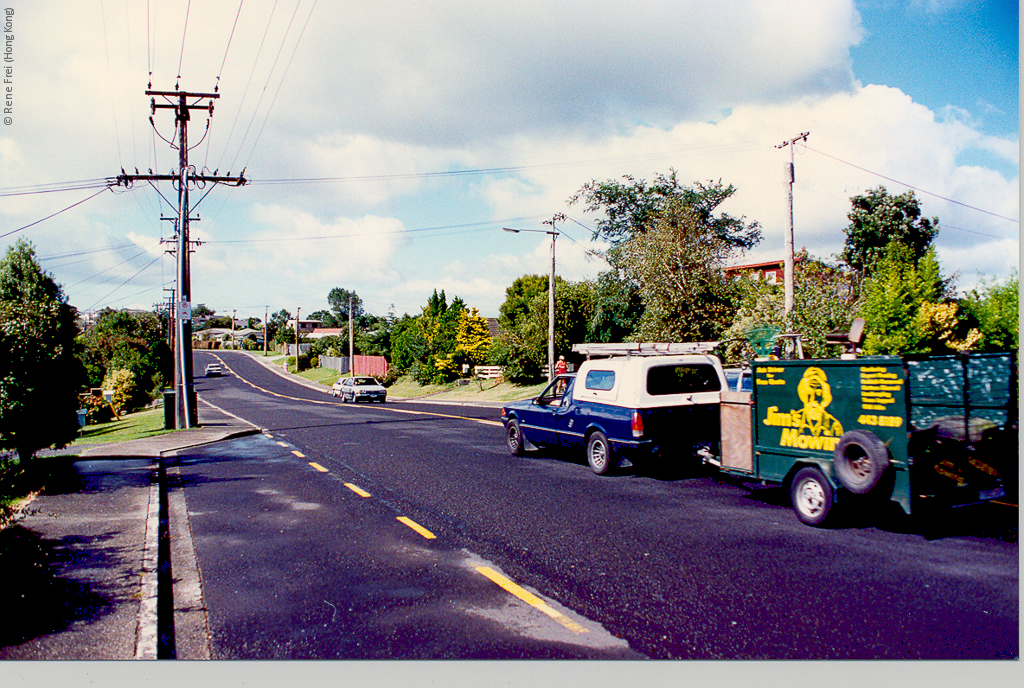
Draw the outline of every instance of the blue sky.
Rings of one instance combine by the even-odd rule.
[[[543,234],[504,234],[502,226],[538,229],[557,212],[569,215],[558,243],[558,274],[574,280],[596,277],[603,265],[588,254],[594,217],[566,201],[586,181],[677,170],[682,181],[724,180],[739,190],[723,209],[762,223],[765,238],[743,261],[782,258],[785,215],[782,169],[790,154],[774,145],[809,130],[807,145],[796,147],[795,242],[823,259],[841,251],[849,197],[882,184],[896,194],[915,186],[926,215],[938,216],[943,227],[937,243],[941,265],[966,290],[983,278],[1007,278],[1019,264],[1018,3],[944,0],[813,0],[644,3],[527,1],[500,6],[457,0],[426,4],[247,0],[235,2],[91,3],[13,1],[13,121],[0,127],[0,248],[28,238],[77,308],[152,307],[173,284],[174,267],[158,240],[171,236],[170,207],[147,185],[102,194],[41,223],[20,229],[94,194],[99,188],[25,194],[65,182],[112,177],[122,168],[173,170],[177,153],[153,133],[145,87],[170,90],[179,77],[183,89],[221,93],[205,140],[205,118],[196,114],[190,125],[191,163],[237,174],[244,165],[252,185],[214,189],[201,205],[191,235],[204,241],[193,256],[193,298],[225,313],[262,317],[266,309],[310,312],[327,307],[326,294],[335,286],[356,290],[372,313],[417,313],[435,287],[494,317],[513,279],[547,271],[549,244]],[[161,110],[153,117],[161,137],[173,137],[171,115]]]

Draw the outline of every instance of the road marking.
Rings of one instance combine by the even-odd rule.
[[[315,469],[320,472],[326,473],[330,471],[321,465],[315,462],[309,462],[309,465]]]
[[[286,447],[289,445],[285,442],[279,441],[275,442],[280,446],[282,447]]]
[[[304,454],[297,450],[292,450],[291,453],[297,457],[300,458],[306,458]]]
[[[415,531],[426,539],[435,539],[436,537],[433,533],[409,518],[400,515],[397,520]]]
[[[490,568],[483,566],[479,566],[474,569],[508,592],[552,618],[566,628],[577,633],[587,633],[587,629],[572,621],[556,610],[551,607],[541,599]]]
[[[1020,505],[1007,502],[996,500],[990,500],[990,503],[995,504],[1012,507],[1015,508],[1019,508]]]
[[[370,497],[371,495],[357,486],[351,483],[344,483],[345,486],[357,494],[362,497]]]

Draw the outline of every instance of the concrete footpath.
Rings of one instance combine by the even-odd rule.
[[[42,492],[26,505],[17,521],[0,532],[0,561],[9,584],[0,589],[0,609],[4,610],[5,623],[0,628],[0,659],[94,660],[178,658],[197,659],[210,657],[201,592],[186,519],[172,517],[185,514],[184,493],[179,489],[161,490],[174,480],[164,472],[160,457],[182,449],[259,432],[258,428],[202,402],[199,411],[200,426],[145,439],[85,448],[78,456],[40,459],[54,462],[53,477]]]

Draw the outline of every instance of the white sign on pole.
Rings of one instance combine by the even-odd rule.
[[[191,306],[190,302],[184,301],[178,303],[178,318],[184,321],[192,319]]]

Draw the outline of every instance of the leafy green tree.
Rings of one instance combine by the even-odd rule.
[[[923,304],[947,300],[946,285],[941,276],[934,249],[929,249],[919,261],[914,260],[913,249],[899,242],[892,242],[887,248],[885,256],[878,263],[872,276],[866,280],[864,287],[864,303],[861,313],[865,320],[864,352],[868,354],[890,354],[928,352],[926,342],[929,337],[926,324],[917,316]]]
[[[583,202],[587,211],[602,212],[604,217],[596,221],[598,229],[597,234],[616,245],[622,244],[654,227],[657,221],[671,207],[686,207],[696,225],[717,243],[732,249],[744,250],[754,247],[761,239],[761,228],[757,222],[746,224],[742,218],[734,218],[725,213],[715,216],[715,209],[735,193],[735,187],[712,181],[705,184],[696,181],[691,188],[679,184],[676,171],[672,169],[668,175],[658,173],[651,184],[628,175],[623,176],[624,182],[613,180],[587,182],[569,201],[569,205]]]
[[[319,310],[309,314],[309,319],[314,320],[318,320],[322,323],[322,327],[331,328],[341,327],[345,324],[340,323],[332,312],[325,310]]]
[[[164,328],[159,316],[155,313],[117,310],[106,308],[99,313],[93,326],[79,336],[80,356],[88,373],[88,384],[93,387],[100,386],[103,380],[114,370],[125,369],[132,371],[137,385],[143,393],[154,396],[169,383],[173,375],[172,353],[166,341]]]
[[[720,273],[727,260],[759,243],[762,234],[759,223],[717,212],[720,205],[734,195],[736,187],[713,181],[686,186],[680,184],[674,169],[667,175],[658,173],[651,184],[628,175],[623,180],[591,181],[569,200],[570,204],[583,202],[587,211],[602,212],[595,234],[613,243],[605,255],[613,270],[601,275],[591,332],[598,341],[614,341],[619,337],[638,340],[665,339],[685,341],[722,332],[730,323],[738,295]],[[623,297],[617,309],[615,297]]]
[[[891,196],[883,185],[862,195],[851,197],[851,210],[848,214],[850,223],[845,230],[846,236],[845,247],[841,257],[847,264],[867,275],[884,256],[888,245],[894,241],[908,247],[913,261],[917,261],[924,257],[939,231],[938,217],[922,217],[919,203],[912,189],[898,196]]]
[[[349,317],[349,299],[351,296],[352,302],[352,318],[358,324],[364,314],[363,303],[361,298],[353,291],[348,290],[338,287],[334,287],[329,293],[327,299],[334,317],[335,324],[330,326],[336,327],[345,326],[340,323],[347,324]]]
[[[500,308],[499,327],[501,333],[494,346],[490,359],[493,364],[503,366],[506,378],[518,381],[539,379],[546,376],[547,363],[549,302],[547,288],[548,278],[529,275],[517,279],[506,292],[506,300]],[[573,344],[591,340],[591,325],[594,319],[595,285],[590,282],[570,282],[556,276],[555,285],[555,355],[569,355]]]
[[[722,268],[736,249],[734,242],[728,241],[709,231],[701,215],[676,199],[666,207],[653,226],[643,233],[636,234],[623,244],[620,258],[623,272],[638,285],[645,309],[634,337],[640,341],[708,341],[717,339],[732,321],[739,302],[740,293],[734,282],[723,274]]]
[[[203,303],[202,303],[192,307],[192,314],[194,318],[211,317],[215,315],[215,311],[207,306]]]
[[[267,328],[267,336],[270,341],[278,342],[277,338],[281,330],[285,329],[287,321],[292,317],[289,311],[284,308],[272,314],[268,319]]]
[[[986,350],[1019,350],[1019,276],[1015,270],[1013,275],[1004,282],[985,281],[961,300],[961,306],[976,319],[983,338],[981,347]]]
[[[26,460],[39,449],[50,446],[62,447],[75,438],[77,431],[77,392],[83,376],[81,365],[75,357],[76,313],[68,303],[61,287],[40,267],[31,244],[19,239],[7,252],[0,264],[0,354],[0,447],[17,450],[20,460]]]
[[[638,328],[644,311],[641,295],[637,285],[623,277],[617,268],[600,273],[593,287],[593,313],[586,338],[590,342],[602,342],[606,343],[627,341]]]

